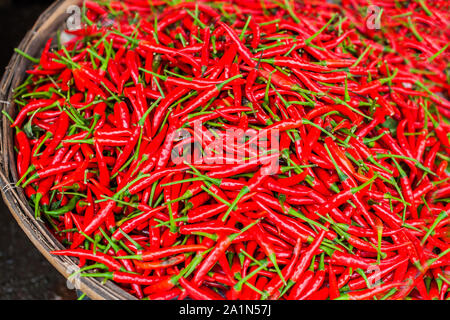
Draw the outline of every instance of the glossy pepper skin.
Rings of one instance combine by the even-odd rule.
[[[401,1],[394,4],[382,3],[383,14],[358,18],[372,3],[365,0],[342,1],[339,6],[325,2],[217,1],[213,3],[151,1],[130,1],[86,1],[79,30],[69,31],[72,40],[49,39],[37,59],[16,49],[31,65],[23,82],[14,89],[12,102],[2,113],[15,130],[11,144],[5,135],[8,155],[16,155],[15,160],[0,163],[17,165],[17,188],[23,188],[35,215],[66,248],[51,253],[78,258],[81,277],[96,277],[111,281],[140,299],[290,299],[301,300],[324,299],[449,299],[445,278],[449,262],[448,217],[450,188],[448,177],[450,103],[448,99],[448,14],[442,1]]]

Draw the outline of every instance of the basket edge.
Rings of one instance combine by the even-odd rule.
[[[22,188],[16,195],[13,188],[8,188],[10,181],[16,179],[10,179],[14,165],[10,165],[14,157],[8,156],[9,150],[5,146],[6,139],[10,139],[10,143],[6,143],[6,146],[11,145],[11,134],[8,134],[9,121],[4,116],[0,124],[0,129],[3,135],[0,148],[2,152],[0,159],[0,185],[3,200],[20,227],[33,244],[53,267],[59,271],[66,279],[70,276],[69,270],[76,270],[77,266],[74,260],[68,257],[54,256],[50,254],[51,250],[63,249],[63,247],[47,229],[46,226],[35,220],[30,207],[27,202],[23,203],[21,197],[25,198]],[[65,12],[64,7],[69,5],[78,4],[80,0],[57,0],[42,13],[33,26],[27,33],[20,43],[18,48],[25,52],[29,52],[30,45],[39,41],[39,30],[52,29],[49,25],[50,17],[61,15]],[[82,278],[79,283],[80,285],[80,290],[87,294],[88,297],[95,300],[134,300],[136,298],[110,281],[103,285],[99,279],[89,278]],[[14,52],[9,63],[5,70],[0,82],[0,100],[4,106],[0,109],[12,108],[11,101],[12,91],[14,82],[19,78],[23,77],[12,71],[22,64],[27,65],[26,59]],[[21,206],[25,206],[25,208],[18,209]],[[55,248],[51,248],[53,244]]]

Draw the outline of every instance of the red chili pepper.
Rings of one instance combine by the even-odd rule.
[[[300,277],[301,277],[308,266],[312,257],[315,255],[316,251],[319,247],[323,240],[325,236],[325,232],[326,231],[322,230],[319,235],[310,246],[305,254],[299,261],[291,277],[291,281],[295,282],[299,281]]]
[[[189,88],[175,88],[177,89],[171,91],[160,103],[157,108],[154,115],[152,123],[152,129],[155,133],[157,131],[162,122],[164,117],[167,110],[170,106],[172,104],[181,97],[189,92]]]
[[[30,177],[23,185],[23,187],[24,187],[33,181],[40,179],[43,179],[48,177],[55,176],[55,175],[69,171],[75,170],[76,168],[80,166],[80,163],[76,162],[69,162],[71,163],[61,164],[57,164],[49,166],[44,169],[39,170]]]
[[[193,283],[197,285],[202,284],[203,278],[206,274],[213,266],[217,262],[218,257],[222,255],[236,238],[240,235],[245,232],[252,227],[255,223],[249,225],[244,228],[237,234],[228,235],[224,235],[220,236],[214,248],[200,265],[193,279]]]
[[[290,294],[288,298],[290,300],[299,300],[301,296],[306,290],[309,286],[311,286],[314,279],[315,274],[314,269],[314,256],[310,267],[299,279],[292,288]]]
[[[147,206],[143,205],[138,205],[137,209],[144,211],[146,211],[144,213],[132,219],[127,221],[120,226],[120,229],[116,230],[111,237],[114,240],[119,240],[123,237],[123,233],[127,234],[145,221],[146,221],[151,217],[157,213],[163,208],[159,207],[152,209]]]
[[[362,3],[345,1],[339,6],[327,3],[262,3],[255,1],[219,2],[220,8],[204,3],[189,2],[172,5],[156,0],[151,3],[157,10],[151,10],[143,0],[105,5],[88,0],[82,18],[88,25],[70,33],[73,39],[53,51],[51,38],[37,60],[17,51],[35,62],[24,81],[15,88],[14,103],[17,116],[11,123],[16,128],[14,145],[18,175],[38,219],[44,211],[46,225],[58,231],[55,235],[84,266],[88,260],[106,265],[105,273],[83,273],[82,277],[104,277],[139,298],[160,299],[430,299],[448,297],[444,276],[449,263],[447,233],[450,187],[447,179],[449,127],[443,119],[450,116],[450,103],[446,98],[449,87],[445,73],[448,54],[445,31],[447,19],[439,4],[404,2],[401,7],[383,3],[383,44],[377,30],[368,29],[369,19],[358,19]],[[347,18],[330,25],[338,14]],[[383,284],[373,286],[379,276]]]
[[[320,289],[325,279],[326,274],[325,267],[323,260],[324,259],[324,255],[322,254],[320,259],[319,268],[317,272],[315,274],[314,278],[311,283],[311,286],[299,296],[299,299],[304,300],[308,299]]]
[[[55,130],[51,142],[46,148],[42,154],[41,157],[41,161],[46,161],[55,150],[63,139],[66,134],[67,131],[69,126],[69,118],[67,114],[68,113],[63,112],[58,119],[58,120],[55,124]]]
[[[206,90],[199,95],[199,96],[194,99],[180,111],[173,114],[173,118],[178,118],[187,114],[206,104],[213,98],[217,97],[225,86],[236,79],[243,76],[240,74],[230,78],[215,86],[209,90]]]
[[[329,290],[329,296],[331,300],[335,300],[336,299],[340,296],[340,292],[338,286],[335,273],[331,264],[332,263],[328,264]]]
[[[357,268],[368,269],[372,265],[376,265],[376,260],[369,259],[363,258],[336,250],[333,254],[331,258],[331,262],[332,264],[348,266],[348,267]],[[382,260],[379,266],[383,266],[390,265],[397,262],[397,257]]]
[[[98,252],[95,254],[88,250],[78,249],[74,250],[62,250],[49,252],[52,254],[57,255],[72,256],[90,260],[102,263],[112,270],[116,271],[123,270],[122,265],[118,261],[114,260],[111,256]]]
[[[110,173],[104,158],[103,153],[103,149],[100,145],[99,143],[95,143],[96,157],[99,169],[99,181],[101,185],[105,187],[109,186],[110,182]]]
[[[18,152],[17,163],[17,168],[19,177],[22,177],[28,170],[30,165],[31,159],[31,149],[30,142],[24,131],[17,129],[16,132],[16,140],[18,144],[19,154]]]
[[[103,204],[105,205],[101,205],[101,209],[88,225],[82,230],[84,234],[88,236],[90,235],[97,230],[108,217],[110,215],[111,215],[113,210],[115,206],[116,205],[114,201],[110,200],[108,200],[108,201]],[[84,235],[80,235],[71,245],[71,249],[74,249],[78,247],[84,240]]]
[[[180,227],[179,232],[182,234],[192,234],[198,232],[204,232],[212,234],[214,233],[221,234],[227,234],[238,233],[239,231],[238,229],[231,227],[226,226],[221,224],[217,222],[205,222],[203,223],[193,224],[182,226]]]
[[[136,261],[135,264],[138,268],[145,270],[161,269],[168,268],[175,266],[181,263],[186,259],[186,255],[182,254],[174,257],[169,258],[165,260],[150,262],[144,262]]]
[[[376,287],[372,289],[369,289],[360,291],[350,292],[340,296],[337,300],[365,300],[369,299],[378,294],[380,294],[389,290],[393,288],[396,288],[402,285],[402,283],[387,283],[389,284],[384,284]]]
[[[135,85],[139,85],[139,71],[138,58],[136,52],[132,50],[128,50],[130,51],[127,51],[125,60],[128,70],[130,70],[130,73]]]
[[[121,167],[125,163],[135,147],[138,142],[141,133],[141,129],[140,127],[136,127],[133,132],[128,143],[121,154],[119,155],[111,172],[114,175]]]
[[[121,101],[123,102],[116,103],[114,107],[114,112],[119,129],[120,128],[126,129],[130,129],[131,127],[130,120],[130,116],[129,112],[128,107],[125,102]]]
[[[16,117],[11,127],[16,127],[21,125],[26,118],[28,113],[29,113],[41,108],[47,107],[54,104],[63,102],[63,99],[55,100],[57,101],[50,99],[41,99],[33,101],[32,101],[26,105],[21,109],[19,113]]]
[[[178,255],[184,253],[194,252],[201,251],[208,249],[208,247],[201,245],[180,245],[180,246],[158,249],[159,250],[146,251],[141,254],[137,256],[126,257],[128,258],[145,261],[150,261],[170,256],[174,255]]]
[[[237,51],[241,54],[242,58],[249,66],[254,67],[256,66],[256,62],[253,60],[253,56],[251,53],[240,40],[238,36],[235,31],[231,27],[224,23],[220,21],[217,23],[221,26],[231,39],[231,41],[236,45]]]
[[[213,291],[206,288],[201,288],[197,287],[193,284],[185,279],[181,277],[179,280],[181,286],[186,289],[188,295],[194,299],[199,300],[223,300],[223,298],[219,295]]]

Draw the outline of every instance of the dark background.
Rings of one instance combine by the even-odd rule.
[[[24,233],[14,219],[0,196],[0,300],[20,299],[35,300],[39,299],[58,300],[67,300],[76,299],[76,292],[68,289],[64,278],[38,251]],[[49,0],[0,0],[0,79],[12,55],[14,49],[20,42],[28,30],[32,27],[39,16],[53,1]]]

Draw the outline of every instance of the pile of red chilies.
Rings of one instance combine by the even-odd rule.
[[[23,187],[36,214],[68,249],[51,253],[79,258],[80,276],[109,279],[140,299],[448,299],[450,266],[449,219],[450,182],[447,168],[449,161],[449,10],[447,1],[343,1],[340,6],[321,1],[271,1],[267,0],[197,1],[128,0],[124,1],[84,1],[80,29],[65,32],[71,40],[49,39],[39,59],[22,54],[33,62],[27,78],[15,91],[15,102],[20,110],[14,120],[19,185]],[[262,147],[260,137],[272,130],[279,132],[278,151]],[[227,132],[237,130],[255,134],[243,144],[227,140]],[[264,174],[263,160],[278,159],[273,174]],[[216,162],[189,163],[183,157],[190,153]],[[211,141],[223,141],[224,153],[216,153]],[[192,135],[186,138],[177,134],[181,128]],[[200,146],[195,141],[199,133],[204,137]]]

